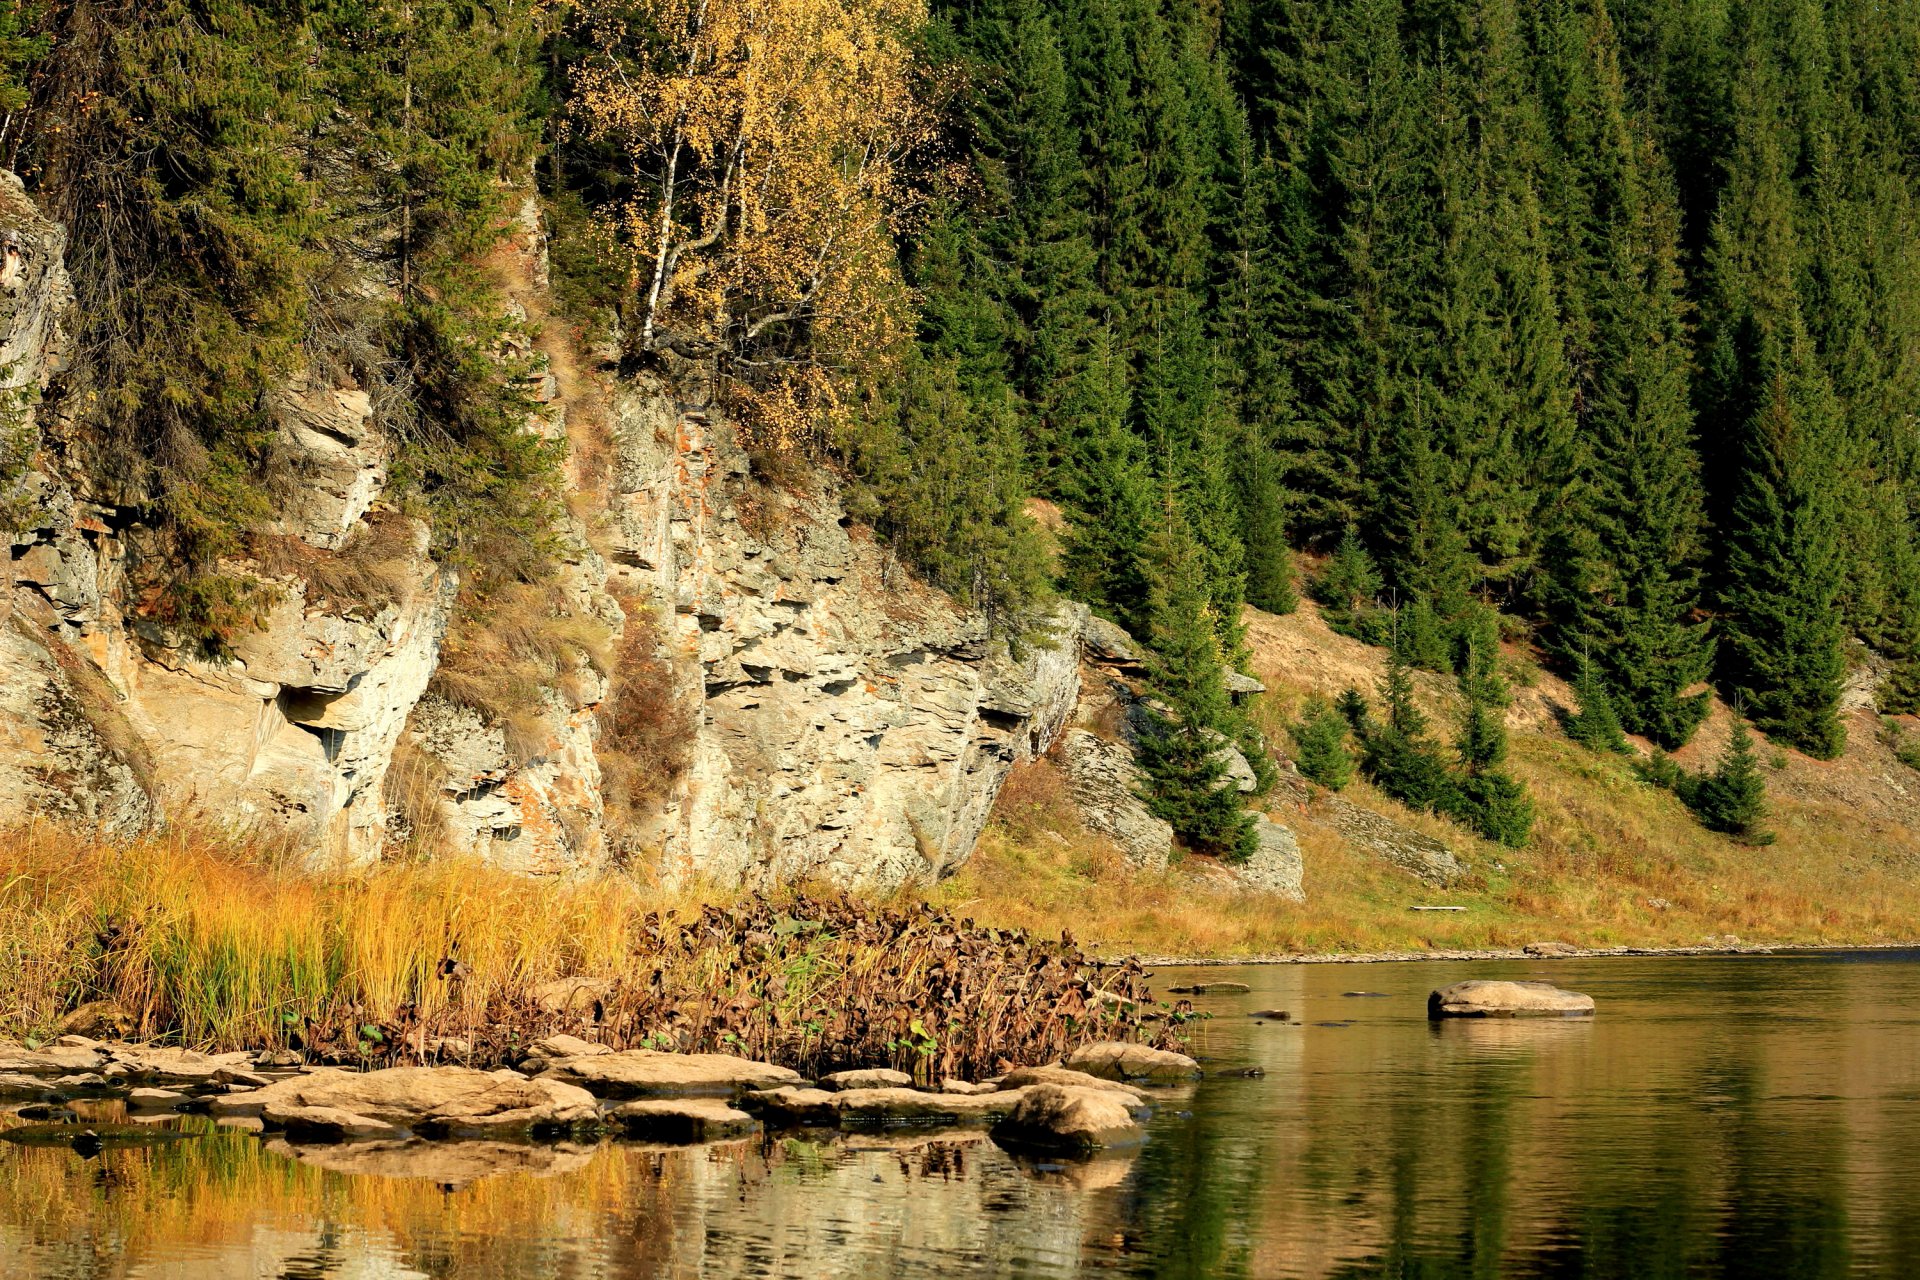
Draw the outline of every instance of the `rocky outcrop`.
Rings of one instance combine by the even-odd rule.
[[[1102,738],[1089,730],[1074,728],[1064,733],[1056,753],[1069,784],[1074,804],[1087,828],[1110,838],[1133,865],[1149,871],[1163,871],[1172,855],[1174,836],[1172,825],[1150,813],[1140,798],[1145,779],[1129,746]]]
[[[1290,829],[1263,814],[1255,814],[1254,818],[1257,841],[1256,849],[1245,862],[1229,867],[1231,874],[1248,889],[1271,894],[1294,901],[1304,901],[1304,863],[1297,840]]]
[[[476,695],[430,692],[460,584],[429,555],[429,530],[392,509],[393,450],[369,390],[311,368],[294,375],[276,398],[275,513],[245,557],[221,567],[258,588],[261,622],[227,637],[216,654],[146,618],[129,597],[128,580],[151,536],[36,440],[31,411],[5,441],[4,510],[13,526],[13,623],[0,639],[0,821],[51,814],[122,832],[160,820],[260,831],[316,855],[365,862],[414,835],[539,875],[599,866],[613,853],[659,855],[668,876],[750,884],[814,877],[880,890],[949,873],[968,859],[1009,769],[1051,747],[1078,703],[1084,608],[1063,604],[1037,635],[1012,643],[977,613],[917,582],[890,551],[845,516],[832,477],[808,467],[773,483],[753,477],[736,430],[705,403],[697,383],[580,375],[531,324],[505,340],[531,364],[529,430],[569,445],[582,427],[571,396],[607,395],[608,512],[560,517],[558,565],[537,606],[621,647],[632,608],[671,684],[666,701],[687,739],[649,767],[665,799],[609,841],[603,761],[628,747],[602,722],[616,676],[585,641],[509,724]],[[0,388],[30,402],[58,366],[67,288],[60,230],[40,217],[12,177],[0,178],[0,230],[13,232],[0,278]],[[507,266],[510,318],[526,318],[546,275],[539,226],[525,217]],[[1132,643],[1095,626],[1091,645]],[[584,487],[585,463],[573,456],[568,474]],[[495,674],[483,664],[468,677],[482,687]]]
[[[1430,993],[1427,1016],[1434,1020],[1454,1018],[1584,1017],[1595,1013],[1595,1003],[1591,996],[1562,990],[1547,983],[1523,981],[1475,980],[1455,984]]]
[[[1402,825],[1385,816],[1355,804],[1336,793],[1320,793],[1289,764],[1283,768],[1277,791],[1302,806],[1311,806],[1337,834],[1356,847],[1434,887],[1446,887],[1465,877],[1468,869],[1450,849],[1439,840]]]
[[[1012,764],[1047,750],[1072,710],[1078,694],[1078,636],[1085,610],[1066,605],[1052,621],[1053,641],[1015,645],[991,634],[984,618],[917,584],[889,552],[845,518],[832,487],[814,476],[781,488],[751,481],[747,457],[732,430],[697,402],[677,402],[656,385],[626,387],[616,403],[616,577],[661,606],[665,643],[682,664],[683,689],[695,723],[690,766],[658,832],[672,873],[751,882],[819,876],[844,884],[883,889],[949,872],[968,858]]]

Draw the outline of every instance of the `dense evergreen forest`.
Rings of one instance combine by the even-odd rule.
[[[1526,799],[1501,771],[1499,641],[1529,637],[1580,683],[1585,715],[1675,748],[1701,723],[1711,684],[1775,741],[1823,758],[1842,750],[1841,688],[1863,645],[1888,666],[1880,710],[1920,710],[1920,5],[1903,0],[934,0],[318,0],[7,0],[0,9],[4,157],[71,232],[79,317],[53,445],[95,477],[146,541],[147,608],[216,641],[251,608],[245,583],[221,571],[271,502],[273,388],[298,368],[334,369],[371,388],[443,555],[486,581],[538,574],[555,481],[547,447],[523,431],[501,311],[477,265],[505,229],[511,189],[537,188],[552,222],[557,292],[630,365],[711,367],[770,469],[804,459],[847,476],[859,511],[936,581],[1015,629],[1053,591],[1086,601],[1152,642],[1161,726],[1146,755],[1162,811],[1195,847],[1236,852],[1250,836],[1236,805],[1217,795],[1219,735],[1246,735],[1222,683],[1242,647],[1241,604],[1284,613],[1311,590],[1336,626],[1395,652],[1383,719],[1357,697],[1341,708],[1371,775],[1502,840],[1525,840]],[[1405,686],[1406,666],[1456,673],[1469,711],[1452,759],[1432,745]],[[1037,497],[1065,515],[1057,558],[1025,511]]]

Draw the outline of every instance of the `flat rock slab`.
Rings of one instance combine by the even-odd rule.
[[[1198,1063],[1186,1055],[1127,1042],[1102,1042],[1083,1046],[1067,1057],[1063,1065],[1069,1069],[1108,1080],[1173,1083],[1200,1078],[1202,1073]]]
[[[1041,1084],[1025,1090],[1017,1107],[993,1129],[994,1140],[1010,1147],[1047,1152],[1084,1153],[1139,1143],[1144,1135],[1121,1094],[1111,1090],[1079,1086]]]
[[[512,1071],[487,1072],[461,1067],[402,1067],[362,1073],[323,1069],[244,1094],[216,1100],[208,1108],[215,1116],[258,1115],[268,1128],[321,1138],[394,1138],[416,1133],[437,1136],[518,1136],[597,1123],[599,1109],[592,1095],[576,1087],[547,1079],[531,1080]]]
[[[995,1092],[998,1086],[992,1083],[974,1083],[948,1076],[940,1082],[940,1092],[944,1093],[966,1095]]]
[[[0,1073],[36,1076],[61,1076],[101,1071],[109,1061],[105,1054],[92,1048],[56,1046],[37,1050],[10,1048],[0,1051]]]
[[[1454,984],[1431,993],[1428,1002],[1429,1019],[1508,1017],[1585,1017],[1594,1015],[1595,1003],[1590,996],[1560,989],[1547,983],[1522,981],[1476,980]]]
[[[584,1089],[598,1097],[616,1099],[685,1096],[728,1096],[746,1091],[801,1085],[804,1078],[792,1070],[722,1054],[680,1054],[637,1049],[553,1060],[539,1078]]]
[[[616,1123],[631,1137],[667,1143],[696,1143],[743,1136],[758,1129],[761,1123],[747,1112],[736,1109],[720,1098],[646,1099],[630,1101],[613,1108],[607,1114],[608,1119]]]
[[[1147,1105],[1145,1094],[1138,1087],[1119,1081],[1102,1078],[1056,1064],[1052,1065],[1018,1068],[1003,1077],[999,1087],[1004,1090],[1022,1089],[1043,1084],[1074,1088],[1089,1088],[1112,1092],[1127,1099],[1129,1107],[1136,1110],[1145,1109]]]
[[[150,1087],[132,1089],[127,1096],[127,1103],[130,1108],[138,1110],[170,1110],[189,1100],[191,1095],[181,1091]]]
[[[991,1124],[1012,1112],[1024,1094],[1020,1089],[977,1094],[932,1093],[900,1088],[859,1089],[834,1092],[809,1088],[782,1088],[744,1096],[742,1105],[759,1112],[769,1125],[874,1128],[918,1126],[931,1127],[959,1127]]]
[[[575,1057],[596,1056],[613,1053],[612,1047],[565,1034],[557,1034],[535,1042],[533,1048],[536,1053],[548,1059],[559,1059]]]
[[[221,1083],[233,1073],[247,1073],[253,1064],[254,1054],[246,1051],[211,1055],[173,1046],[112,1046],[106,1051],[112,1065],[125,1069],[119,1073],[125,1078],[172,1083]]]
[[[912,1088],[914,1084],[913,1078],[907,1073],[887,1068],[871,1068],[836,1072],[823,1077],[818,1081],[820,1088],[837,1091],[842,1090],[888,1088]]]

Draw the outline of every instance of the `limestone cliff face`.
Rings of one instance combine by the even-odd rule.
[[[625,387],[616,405],[615,576],[655,606],[697,720],[691,765],[658,830],[670,870],[729,879],[824,877],[838,882],[885,887],[950,871],[968,858],[1009,767],[1050,747],[1077,703],[1082,607],[1063,606],[1050,623],[1051,638],[1012,649],[975,614],[915,582],[889,553],[846,519],[831,485],[814,478],[785,490],[750,483],[747,458],[732,430],[697,403],[680,402],[655,385]]]
[[[23,443],[4,482],[13,593],[0,639],[0,825],[49,817],[122,831],[185,820],[253,830],[320,857],[377,860],[402,830],[395,812],[435,813],[446,840],[504,865],[539,874],[594,867],[616,854],[655,856],[669,875],[753,882],[811,875],[880,888],[949,871],[968,857],[1009,767],[1050,747],[1078,700],[1082,609],[1062,607],[1052,642],[1011,649],[977,615],[917,583],[884,547],[845,519],[832,483],[816,475],[785,489],[754,482],[731,426],[653,381],[621,381],[612,388],[613,497],[605,519],[569,519],[549,606],[590,621],[619,647],[628,627],[644,622],[671,682],[669,707],[686,726],[685,764],[640,823],[608,829],[601,757],[621,749],[604,716],[612,673],[585,658],[555,682],[519,741],[469,707],[429,692],[459,586],[428,554],[428,529],[389,506],[387,450],[364,390],[297,378],[286,388],[279,414],[289,483],[272,530],[290,555],[236,566],[270,588],[262,622],[212,658],[139,617],[127,598],[130,514],[102,503],[39,437],[58,438],[30,404],[61,368],[61,317],[69,303],[60,230],[40,217],[10,174],[0,180],[0,387],[22,401],[12,433]],[[546,378],[532,429],[565,436],[569,407]],[[317,556],[372,564],[371,586],[299,570]],[[396,756],[426,765],[394,772]],[[537,228],[522,247],[538,256]]]

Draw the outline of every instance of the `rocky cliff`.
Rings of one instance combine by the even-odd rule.
[[[940,874],[967,859],[1010,765],[1050,747],[1079,701],[1081,609],[1063,605],[1042,641],[1011,646],[977,615],[917,583],[886,549],[844,515],[832,482],[815,476],[778,487],[755,478],[733,429],[697,392],[656,379],[600,379],[597,411],[613,461],[603,496],[563,520],[555,579],[538,608],[595,634],[535,696],[525,723],[505,724],[435,681],[460,583],[429,555],[429,530],[393,500],[386,449],[363,388],[294,378],[277,405],[286,495],[256,557],[229,567],[264,587],[259,621],[210,655],[143,617],[126,584],[138,515],[103,502],[62,456],[60,423],[37,421],[37,396],[62,370],[63,238],[7,175],[1,179],[0,385],[18,400],[8,484],[13,599],[0,641],[0,822],[54,817],[128,832],[161,822],[248,831],[319,859],[377,860],[430,821],[438,839],[523,870],[550,874],[645,854],[669,874],[733,882],[813,876],[879,888]],[[638,732],[680,739],[640,762],[652,803],[612,818],[605,793],[612,758],[631,751],[608,712],[631,665],[658,684]],[[545,373],[527,429],[575,440],[581,406]],[[517,241],[524,280],[542,279],[537,226]]]

